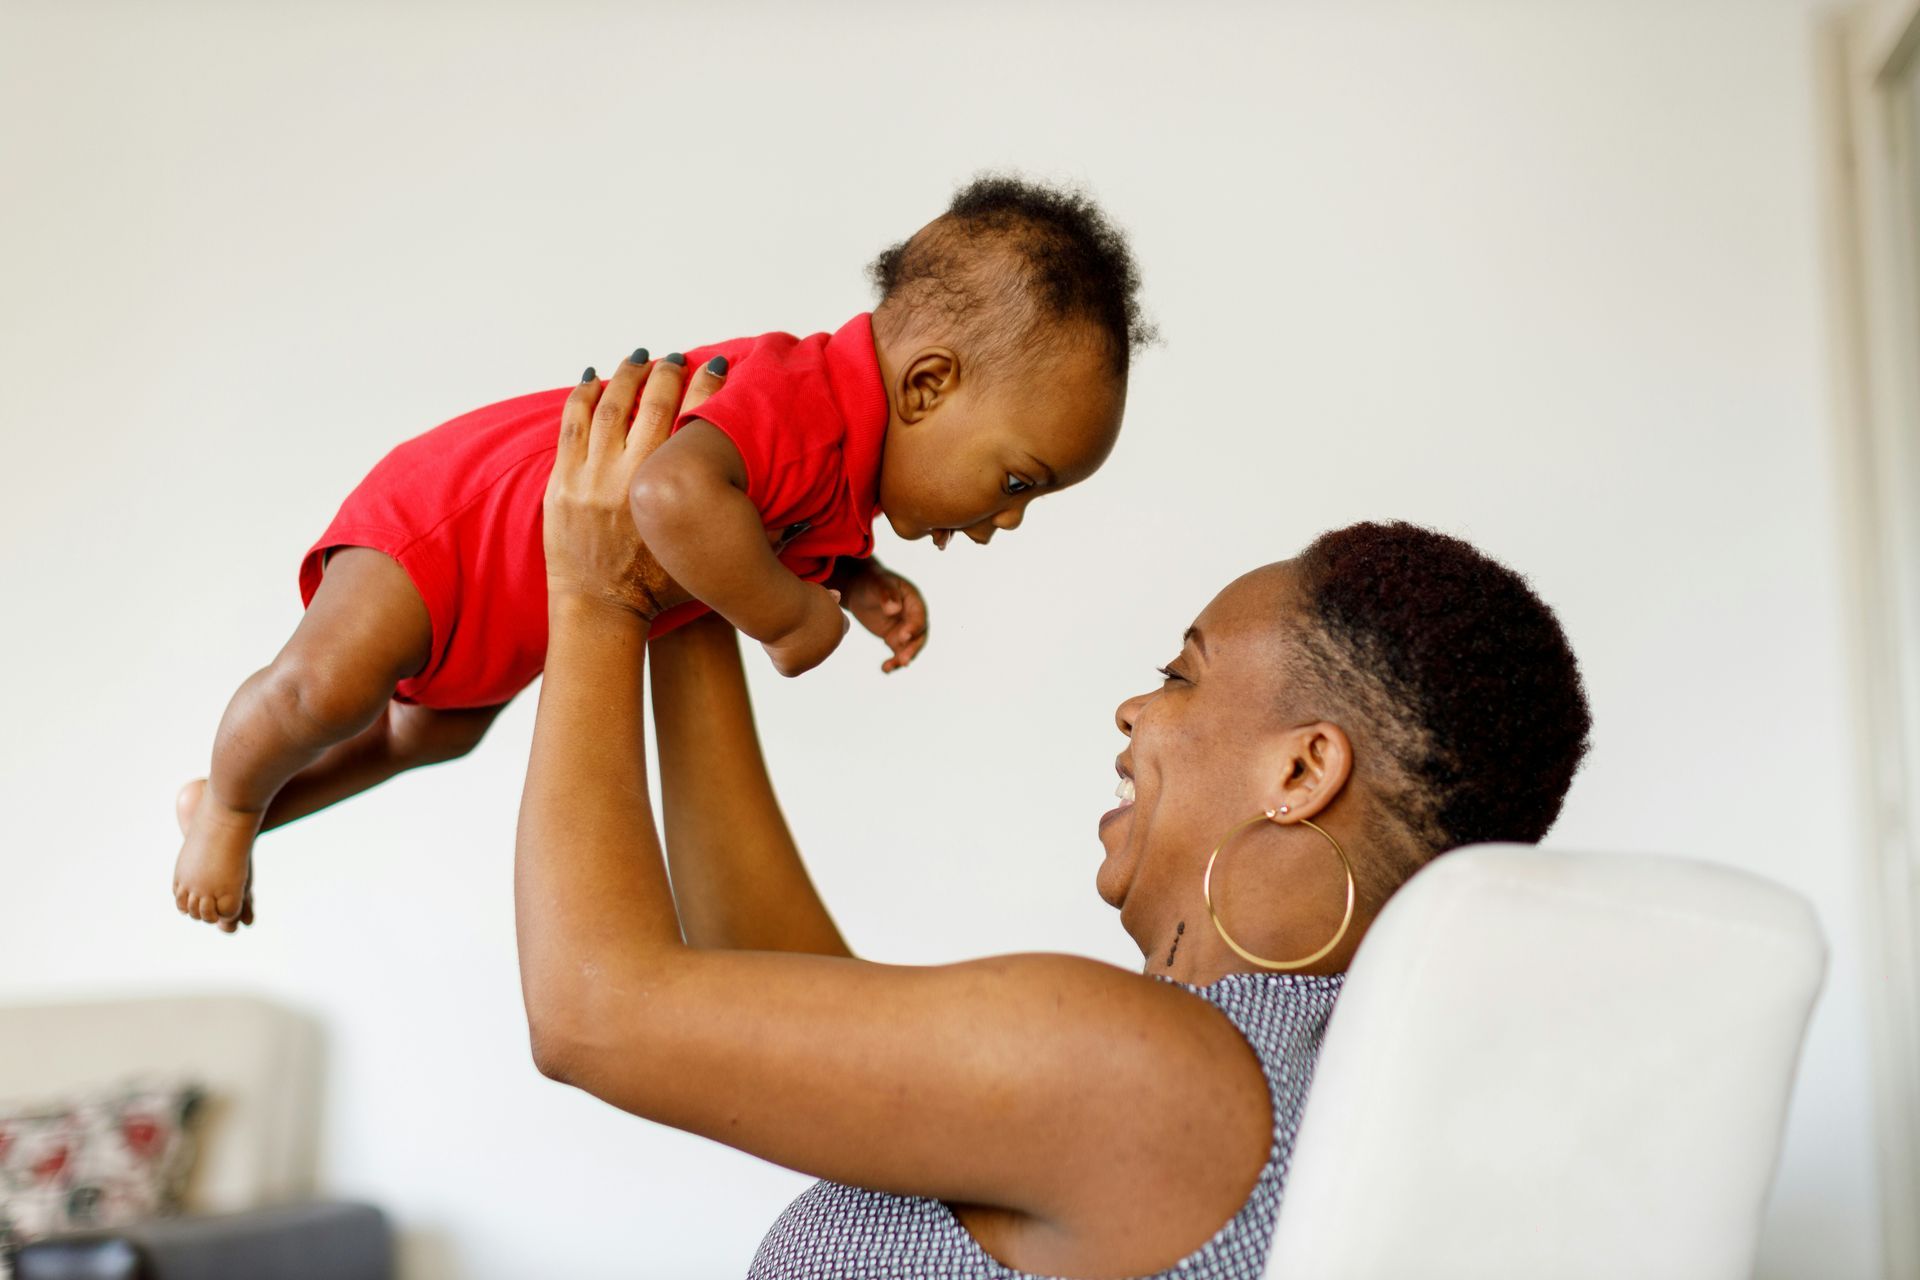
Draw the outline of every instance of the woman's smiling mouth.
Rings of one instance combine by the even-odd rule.
[[[1113,794],[1121,801],[1119,805],[1102,815],[1099,825],[1103,830],[1107,824],[1129,810],[1134,804],[1136,797],[1136,790],[1133,778],[1127,774],[1122,767],[1116,764],[1116,769],[1121,776]]]

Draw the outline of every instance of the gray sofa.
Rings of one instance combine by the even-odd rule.
[[[314,1023],[286,1009],[252,997],[206,996],[0,1007],[0,1101],[29,1101],[70,1095],[144,1075],[192,1079],[208,1089],[207,1101],[197,1118],[199,1153],[186,1194],[186,1215],[121,1230],[61,1236],[31,1243],[14,1260],[18,1280],[392,1280],[394,1251],[390,1225],[375,1206],[315,1199],[322,1040]]]

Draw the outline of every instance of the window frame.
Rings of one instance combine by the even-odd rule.
[[[1920,1087],[1920,135],[1920,0],[1879,0],[1839,12],[1828,25],[1822,62],[1830,121],[1829,220],[1834,289],[1841,498],[1862,810],[1866,818],[1858,881],[1866,931],[1885,1276],[1920,1276]]]

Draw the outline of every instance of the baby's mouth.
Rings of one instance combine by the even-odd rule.
[[[931,539],[938,550],[945,550],[954,530],[942,528],[931,531]]]

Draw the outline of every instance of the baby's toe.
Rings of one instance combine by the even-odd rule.
[[[244,901],[239,894],[221,894],[214,898],[212,904],[214,915],[218,921],[223,922],[238,920]]]

